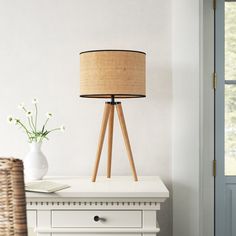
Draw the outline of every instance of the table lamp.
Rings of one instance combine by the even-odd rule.
[[[91,98],[97,98],[110,99],[110,101],[105,103],[98,146],[94,168],[92,176],[92,181],[95,182],[97,175],[104,139],[107,126],[108,126],[108,148],[107,171],[107,177],[110,178],[111,176],[112,149],[113,135],[114,111],[116,109],[123,136],[125,145],[127,151],[128,157],[135,182],[138,181],[134,160],[129,139],[121,102],[117,102],[116,99],[133,98],[145,97],[146,93],[145,86],[145,59],[146,55],[144,52],[128,50],[95,50],[93,51],[80,52],[80,97]]]

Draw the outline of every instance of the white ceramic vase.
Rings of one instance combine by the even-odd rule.
[[[25,179],[28,180],[39,180],[43,178],[46,174],[48,170],[48,163],[46,158],[44,154],[42,153],[41,148],[42,142],[36,143],[38,142],[33,142],[31,143],[30,144],[30,151],[24,159],[24,167]]]

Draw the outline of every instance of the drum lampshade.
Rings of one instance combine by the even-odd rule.
[[[94,51],[88,51],[80,53],[80,97],[101,98],[109,98],[113,96],[116,98],[131,98],[144,97],[146,96],[145,81],[145,61],[146,53],[138,51],[122,50],[98,50]]]

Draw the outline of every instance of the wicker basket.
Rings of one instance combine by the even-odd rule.
[[[12,158],[0,158],[0,236],[27,236],[27,229],[26,208],[26,204],[24,187],[23,164],[21,160]]]

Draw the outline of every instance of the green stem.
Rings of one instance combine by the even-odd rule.
[[[28,122],[30,127],[32,131],[34,131],[34,127],[32,125],[30,121],[30,118],[28,116]]]
[[[18,122],[22,127],[25,131],[29,139],[30,139],[30,134],[29,136],[30,133],[24,124],[20,121],[18,121]]]
[[[34,128],[34,125],[32,125],[29,117],[28,118],[28,122],[31,129],[32,131],[36,130]],[[28,112],[26,108],[24,106],[23,108],[24,111],[27,115]]]
[[[44,132],[44,130],[48,122],[49,118],[47,118],[47,121],[46,119],[44,126],[43,124],[42,132]]]
[[[46,136],[42,136],[42,138],[41,136],[39,142],[42,142],[45,137]]]
[[[33,121],[33,117],[31,115],[30,120],[33,127],[33,129],[36,133],[36,127]]]
[[[60,128],[57,128],[53,129],[49,131],[48,130],[48,134],[54,131],[60,130]]]
[[[37,130],[37,125],[38,111],[37,104],[35,104],[35,130]]]

